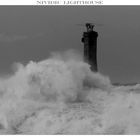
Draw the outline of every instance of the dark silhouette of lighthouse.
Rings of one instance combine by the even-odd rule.
[[[91,69],[92,71],[96,72],[98,71],[97,64],[97,41],[98,33],[95,31],[93,31],[94,25],[95,24],[87,23],[86,24],[87,31],[83,33],[82,41],[84,44],[84,61],[88,63],[89,65],[90,63]]]

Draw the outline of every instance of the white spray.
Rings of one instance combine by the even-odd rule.
[[[68,51],[68,52],[62,54],[55,53],[48,59],[43,61],[37,62],[30,61],[25,67],[21,64],[17,64],[17,70],[14,75],[7,78],[0,78],[0,133],[13,134],[107,134],[136,133],[140,133],[140,126],[139,122],[135,127],[136,122],[140,120],[139,118],[140,116],[138,112],[140,105],[138,101],[139,95],[135,96],[123,90],[122,91],[122,87],[118,88],[114,88],[111,84],[109,78],[105,76],[103,76],[99,73],[95,73],[91,71],[89,65],[83,62],[80,56],[75,53],[72,53]]]

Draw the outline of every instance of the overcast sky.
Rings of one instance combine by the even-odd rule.
[[[99,71],[104,74],[109,76],[113,82],[140,82],[140,15],[139,17],[140,10],[140,6],[133,6],[129,7],[119,6],[103,6],[95,7],[91,6],[79,7],[46,7],[48,6],[40,7],[36,6],[32,7],[29,6],[25,7],[21,6],[15,7],[10,7],[0,6],[0,73],[8,73],[11,71],[11,67],[14,62],[20,62],[25,64],[31,60],[38,61],[47,58],[50,52],[66,50],[70,49],[74,49],[78,50],[82,55],[83,45],[81,42],[82,32],[84,31],[84,27],[77,26],[76,24],[81,24],[87,22],[95,22],[103,24],[103,26],[94,28],[99,33],[98,42],[98,61]]]

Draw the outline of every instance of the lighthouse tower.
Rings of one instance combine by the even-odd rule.
[[[89,65],[90,63],[91,69],[92,71],[96,72],[98,71],[97,64],[97,41],[98,33],[95,31],[93,31],[94,25],[89,23],[86,23],[86,27],[87,31],[83,33],[82,41],[84,44],[84,61],[88,63]]]

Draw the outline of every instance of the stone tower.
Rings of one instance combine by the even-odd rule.
[[[89,23],[86,23],[86,25],[87,31],[83,33],[82,41],[84,44],[84,61],[88,63],[89,65],[90,63],[91,69],[92,71],[96,72],[98,71],[97,64],[97,41],[98,33],[94,31],[93,32],[94,25]]]

